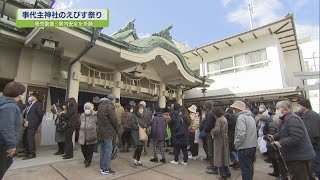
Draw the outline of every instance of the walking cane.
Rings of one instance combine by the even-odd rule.
[[[286,177],[279,177],[282,178],[287,178],[288,180],[292,180],[292,175],[289,171],[285,161],[282,154],[280,149],[274,142],[274,141],[273,137],[269,136],[268,135],[268,140],[269,140],[272,146],[277,152],[275,154],[278,166],[279,166],[279,170],[281,169],[279,160],[278,155],[279,152],[280,156],[282,162],[285,169],[285,173]],[[280,175],[282,176],[281,172]]]

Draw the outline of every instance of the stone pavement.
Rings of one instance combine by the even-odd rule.
[[[190,160],[187,166],[179,165],[173,165],[169,163],[165,164],[160,163],[154,163],[150,162],[151,149],[149,149],[149,155],[142,156],[141,161],[144,165],[136,168],[129,165],[132,159],[132,152],[128,153],[119,153],[117,159],[111,162],[112,169],[116,171],[116,175],[112,176],[105,176],[100,174],[99,169],[99,155],[95,153],[91,167],[85,168],[83,164],[83,158],[79,147],[75,152],[75,158],[70,160],[64,160],[59,156],[52,155],[55,151],[56,147],[50,146],[48,147],[43,147],[39,148],[37,158],[29,160],[23,161],[19,158],[16,159],[14,163],[6,174],[4,180],[48,180],[55,180],[74,179],[78,180],[95,179],[115,179],[132,180],[136,179],[143,180],[165,180],[178,179],[189,180],[198,179],[209,180],[216,179],[218,175],[210,175],[205,173],[206,164],[204,164],[202,160]],[[254,179],[265,180],[275,179],[266,174],[271,171],[268,163],[267,165],[259,155],[257,161],[255,164],[255,174]],[[233,179],[241,180],[241,172],[231,169]],[[168,163],[174,156],[166,154]]]

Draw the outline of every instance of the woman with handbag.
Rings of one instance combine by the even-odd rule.
[[[224,116],[224,110],[220,107],[214,107],[213,110],[214,115],[217,117],[216,121],[215,126],[211,131],[211,135],[214,140],[214,166],[218,167],[218,169],[220,177],[217,178],[219,179],[227,179],[232,176],[231,175],[230,171],[228,166],[230,161],[229,147],[228,134],[228,124],[227,120]]]
[[[77,111],[78,106],[76,100],[73,98],[69,98],[67,102],[67,114],[59,113],[58,117],[62,119],[66,122],[65,135],[65,154],[63,157],[63,159],[69,159],[73,158],[73,143],[72,139],[73,133],[75,130],[78,119],[78,109]]]
[[[55,119],[56,130],[55,135],[55,140],[58,144],[58,151],[53,155],[63,155],[65,151],[65,132],[66,124],[62,119],[57,116]],[[68,104],[64,103],[61,105],[53,105],[51,109],[52,113],[56,115],[60,113],[62,114],[66,114],[67,112],[67,105]]]
[[[84,105],[84,113],[81,114],[80,119],[80,124],[79,137],[78,141],[81,146],[81,148],[85,161],[84,160],[85,167],[89,167],[91,164],[93,153],[94,147],[97,142],[97,115],[95,111],[92,109],[94,109],[94,105],[88,102]]]
[[[134,113],[132,114],[131,125],[131,136],[134,144],[136,148],[134,154],[132,165],[135,167],[144,165],[140,162],[140,159],[145,142],[148,140],[146,129],[148,125],[145,109],[143,105],[139,104],[136,108]]]

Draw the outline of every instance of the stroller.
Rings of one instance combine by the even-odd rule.
[[[268,136],[268,139],[270,142],[275,151],[275,155],[279,169],[280,169],[284,168],[283,169],[284,172],[279,174],[281,175],[280,176],[281,180],[290,180],[292,179],[292,175],[289,171],[282,154],[279,147],[274,143],[274,139],[273,138]]]

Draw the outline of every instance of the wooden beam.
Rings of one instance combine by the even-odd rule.
[[[192,53],[193,55],[197,56],[199,55],[193,52]]]
[[[207,53],[209,52],[204,49],[201,50],[204,51],[206,53]]]
[[[239,36],[238,38],[241,43],[245,43],[244,42]]]
[[[230,48],[231,46],[226,40],[225,42]]]
[[[296,40],[291,40],[289,41],[282,42],[279,44],[285,44],[290,42],[294,42]]]
[[[255,38],[256,40],[257,38],[257,37],[253,32],[252,34]]]
[[[296,46],[296,44],[292,45],[290,45],[282,47],[282,48],[286,48]]]
[[[219,48],[214,45],[212,46],[217,50],[219,50]]]
[[[295,48],[293,49],[291,49],[283,51],[283,52],[287,52],[297,50],[299,49]]]
[[[274,34],[273,33],[271,29],[272,28],[268,28],[270,35]]]
[[[277,34],[278,32],[291,22],[292,21],[289,21],[287,22],[275,31],[273,32]]]
[[[292,35],[283,36],[285,37],[281,37],[278,39],[282,39],[294,36],[294,34],[290,34]]]
[[[294,30],[292,29],[289,29],[275,33],[278,34],[285,33],[286,32]]]

